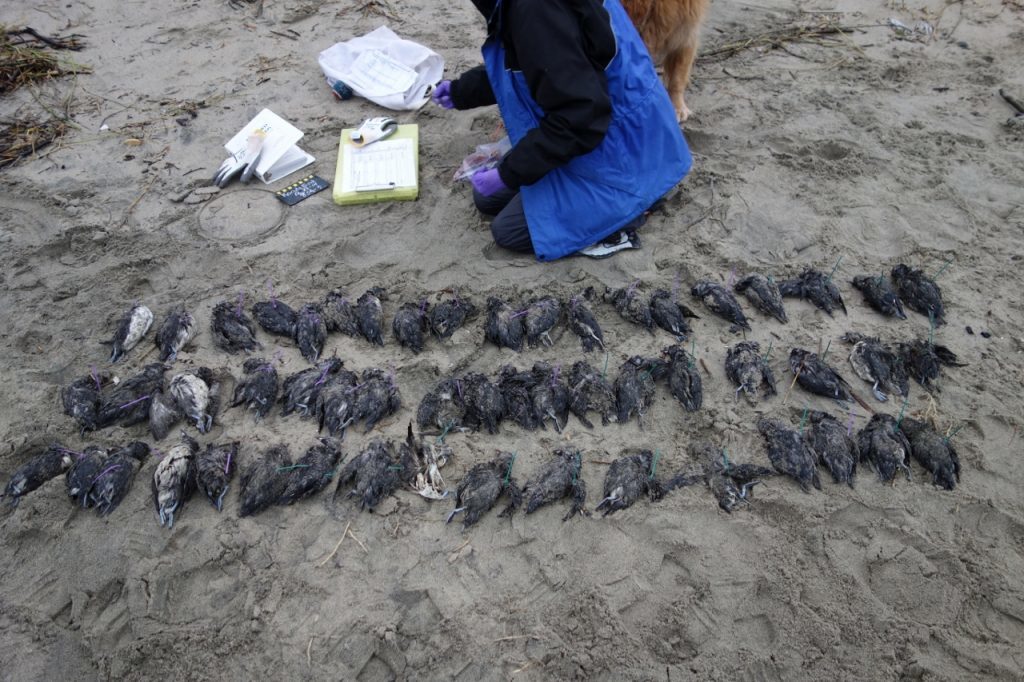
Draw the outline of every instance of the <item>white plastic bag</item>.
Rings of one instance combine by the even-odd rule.
[[[441,56],[420,44],[401,38],[384,25],[367,34],[332,46],[319,54],[318,62],[331,88],[340,80],[356,93],[384,107],[395,110],[413,110],[419,108],[428,101],[432,87],[442,79],[444,62]]]
[[[511,149],[510,139],[506,135],[500,141],[478,145],[473,153],[465,157],[460,167],[453,175],[453,181],[466,180],[479,171],[497,167],[503,158]]]

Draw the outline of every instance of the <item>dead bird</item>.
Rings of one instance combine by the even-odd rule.
[[[641,428],[643,428],[646,411],[653,401],[655,393],[655,381],[668,373],[668,365],[660,359],[652,359],[634,355],[622,364],[614,384],[616,399],[616,411],[618,423],[627,423],[635,414]]]
[[[294,338],[303,357],[311,363],[316,363],[322,354],[327,335],[327,330],[322,309],[316,304],[306,304],[298,311]]]
[[[497,456],[491,461],[474,465],[460,482],[456,488],[455,507],[448,515],[445,523],[450,523],[457,513],[464,512],[463,525],[464,529],[475,524],[483,514],[492,509],[500,496],[504,494],[509,498],[509,505],[498,516],[507,516],[514,512],[522,503],[522,494],[516,480],[511,474],[517,454],[506,452],[498,452]]]
[[[217,402],[216,397],[219,390],[219,384],[210,368],[200,367],[194,370],[175,375],[171,380],[167,391],[173,398],[180,412],[190,419],[201,433],[207,433],[212,426]]]
[[[735,332],[742,330],[750,330],[751,328],[747,319],[734,295],[723,286],[714,282],[704,280],[696,283],[691,290],[692,296],[701,300],[710,311],[732,323],[730,331]]]
[[[873,308],[882,314],[900,319],[907,319],[901,301],[884,276],[871,276],[864,275],[854,277],[852,281],[853,286],[861,292],[866,302]]]
[[[462,426],[462,419],[464,412],[464,402],[462,395],[461,383],[457,380],[452,378],[447,378],[440,381],[432,390],[425,394],[417,409],[416,421],[420,428],[435,427],[446,433],[451,430],[459,430]]]
[[[475,315],[477,311],[475,306],[467,299],[456,296],[449,300],[443,301],[431,307],[427,317],[430,330],[440,341],[448,338],[469,319]]]
[[[321,432],[325,426],[332,437],[343,438],[347,428],[355,419],[354,413],[356,401],[356,387],[359,382],[357,375],[345,369],[341,369],[328,378],[317,395],[314,410]]]
[[[278,389],[278,378],[277,371],[273,364],[262,358],[255,357],[246,359],[243,365],[244,376],[235,387],[231,406],[244,405],[244,409],[254,411],[257,421],[264,418],[268,413],[277,399]]]
[[[74,462],[74,453],[60,444],[53,443],[41,452],[33,456],[12,475],[1,497],[6,497],[11,507],[17,507],[23,496],[37,489],[50,480],[68,471]]]
[[[950,442],[950,438],[942,436],[926,422],[906,417],[900,423],[899,429],[905,434],[910,445],[913,458],[932,475],[932,484],[947,490],[953,490],[960,480],[961,464],[956,450]]]
[[[832,367],[821,360],[817,354],[798,348],[792,348],[789,358],[790,368],[796,376],[797,383],[806,390],[814,394],[841,400],[848,401],[852,399],[849,389],[849,385]]]
[[[697,441],[689,447],[689,456],[700,464],[706,483],[722,510],[730,513],[741,504],[749,504],[753,487],[761,483],[762,479],[776,475],[775,470],[750,463],[737,464],[730,461],[723,450],[705,441]],[[693,477],[681,474],[688,479]]]
[[[255,325],[243,309],[240,303],[236,305],[226,301],[222,301],[214,306],[211,318],[211,328],[214,344],[220,349],[233,354],[239,351],[248,352],[258,349],[262,347],[255,337]]]
[[[222,511],[223,499],[228,490],[230,482],[237,467],[237,460],[239,445],[238,440],[229,443],[217,444],[209,443],[203,452],[198,453],[196,457],[195,473],[196,485],[218,511]]]
[[[726,375],[737,387],[736,392],[737,396],[742,391],[750,404],[756,404],[762,396],[762,388],[764,398],[777,394],[774,375],[769,365],[760,352],[760,345],[753,341],[743,341],[728,349],[725,364]]]
[[[359,320],[354,304],[339,290],[332,290],[326,295],[322,305],[325,323],[328,332],[332,333],[336,332],[352,337],[362,336],[359,325]]]
[[[928,340],[918,339],[908,343],[899,343],[897,349],[898,354],[908,373],[927,390],[931,390],[933,386],[932,382],[940,376],[941,366],[961,367],[967,365],[959,362],[958,356],[946,346],[935,344]]]
[[[762,312],[773,317],[783,323],[787,323],[788,319],[782,301],[782,295],[778,286],[772,278],[756,273],[752,273],[736,282],[733,288],[736,293],[744,294],[753,306]]]
[[[363,337],[372,344],[379,345],[384,345],[383,333],[384,323],[382,300],[385,294],[385,290],[377,286],[368,290],[357,300],[355,312],[359,330]]]
[[[853,489],[857,464],[860,458],[860,452],[857,442],[843,425],[830,414],[819,411],[810,411],[807,416],[809,425],[808,442],[819,461],[829,469],[836,484],[845,483]]]
[[[555,451],[553,458],[543,465],[527,482],[522,491],[525,501],[525,513],[530,514],[546,504],[555,502],[567,496],[572,495],[572,504],[567,514],[563,518],[563,522],[577,513],[589,515],[584,506],[586,498],[586,487],[581,475],[582,455],[578,449],[560,449]]]
[[[401,461],[413,461],[416,467],[412,477],[402,476],[406,483],[423,498],[438,500],[447,497],[449,490],[439,470],[453,457],[454,451],[451,446],[437,440],[433,442],[423,439],[416,441],[410,421],[408,426],[407,439],[402,446]]]
[[[620,316],[627,321],[640,326],[653,333],[655,323],[652,314],[649,300],[645,299],[639,289],[639,279],[628,286],[620,289],[606,288],[604,300],[613,304]]]
[[[136,346],[149,330],[152,325],[154,317],[152,311],[144,305],[136,304],[121,317],[111,341],[112,349],[110,359],[111,363],[117,362],[126,353]]]
[[[834,310],[842,310],[844,314],[848,314],[839,290],[832,281],[830,277],[817,270],[808,269],[795,278],[778,283],[781,296],[798,298],[809,301],[831,317]]]
[[[587,414],[591,409],[601,415],[602,425],[606,425],[611,421],[617,419],[615,390],[612,385],[601,373],[597,373],[587,362],[582,360],[574,363],[571,369],[568,384],[570,392],[569,410],[588,428],[593,428],[593,424],[587,419]]]
[[[103,469],[94,479],[88,493],[88,506],[95,507],[100,516],[107,516],[116,509],[127,494],[138,470],[135,464],[142,464],[151,451],[146,443],[135,441],[112,453],[103,463]]]
[[[562,305],[556,298],[549,296],[535,299],[528,304],[523,324],[527,342],[531,348],[542,343],[546,346],[553,346],[553,341],[550,336],[550,332],[562,317]]]
[[[862,461],[868,461],[883,482],[893,481],[897,471],[902,469],[908,480],[911,480],[911,472],[908,465],[911,454],[910,444],[895,418],[887,414],[879,413],[872,416],[871,421],[858,433],[857,442]]]
[[[701,376],[696,366],[696,358],[676,344],[665,349],[661,352],[669,358],[669,362],[666,375],[670,392],[683,406],[685,410],[692,412],[699,410],[702,404],[703,397]]]
[[[395,491],[404,480],[411,480],[415,473],[415,464],[411,460],[411,453],[406,450],[404,461],[399,459],[395,452],[394,444],[391,440],[373,439],[360,454],[345,464],[339,473],[334,499],[336,500],[345,488],[352,485],[344,497],[357,497],[361,509],[373,510],[383,498]]]
[[[396,312],[392,321],[392,331],[399,344],[412,350],[415,355],[423,351],[425,340],[425,335],[427,327],[427,302],[425,298],[419,304],[410,302],[402,304]]]
[[[765,439],[769,458],[776,471],[794,478],[806,494],[811,484],[820,491],[821,485],[816,466],[816,458],[803,433],[786,426],[782,421],[762,416],[758,423],[758,429]]]
[[[636,453],[622,456],[612,462],[606,474],[603,485],[603,498],[593,511],[603,511],[602,516],[607,516],[619,510],[627,508],[645,495],[653,502],[662,498],[665,493],[661,483],[655,476],[656,455],[647,449]]]
[[[65,475],[66,491],[73,501],[84,509],[89,505],[89,492],[96,477],[103,471],[104,463],[109,454],[107,450],[91,444],[78,453],[71,452],[74,460]]]
[[[536,430],[540,425],[540,419],[535,410],[531,393],[535,380],[531,372],[520,371],[513,367],[507,365],[500,368],[497,386],[501,393],[504,406],[504,416],[527,430]]]
[[[335,357],[321,361],[315,366],[286,377],[283,383],[280,400],[283,404],[282,415],[286,416],[294,412],[298,413],[301,419],[313,416],[317,398],[323,386],[332,374],[337,373],[342,367],[342,361]]]
[[[501,390],[486,377],[478,373],[468,373],[459,382],[464,410],[462,421],[463,425],[473,430],[487,429],[488,433],[493,434],[497,433],[499,425],[506,415],[506,407]]]
[[[289,452],[285,444],[277,444],[267,449],[263,456],[252,462],[240,476],[239,517],[247,517],[260,512],[277,503],[287,488],[292,470]]]
[[[170,448],[157,464],[152,479],[152,493],[160,524],[171,530],[176,516],[194,491],[196,483],[195,469],[196,465],[195,459],[200,445],[182,431],[180,443]]]
[[[898,294],[908,307],[928,317],[938,326],[945,324],[943,300],[940,287],[920,269],[913,269],[904,264],[898,264],[890,272]]]
[[[401,407],[401,397],[393,375],[376,368],[371,368],[363,371],[360,378],[360,382],[355,389],[355,402],[353,408],[353,420],[357,422],[364,421],[364,433],[368,433],[380,420],[392,415]]]
[[[649,301],[649,306],[652,320],[658,326],[676,336],[680,340],[685,340],[692,330],[687,322],[687,318],[700,319],[695,313],[686,306],[680,303],[667,291],[663,289],[657,289],[652,294]]]
[[[197,328],[194,318],[190,313],[179,307],[167,315],[156,335],[155,340],[156,345],[160,350],[160,362],[173,362],[180,351],[188,345],[195,336]]]
[[[122,381],[109,390],[102,393],[97,411],[97,427],[104,428],[118,423],[122,426],[130,426],[148,419],[151,399],[163,385],[164,364],[153,363],[144,367],[141,372]]]
[[[299,500],[316,494],[327,487],[333,477],[336,468],[343,455],[340,445],[334,438],[325,437],[318,439],[317,443],[309,447],[303,457],[292,465],[287,478],[287,484],[276,503],[283,505],[293,504]]]
[[[151,434],[155,440],[162,440],[169,434],[171,429],[181,420],[183,413],[179,408],[176,399],[170,394],[161,390],[157,390],[150,401],[148,422]]]
[[[523,317],[526,311],[516,311],[504,301],[494,296],[487,299],[487,318],[485,324],[485,338],[501,348],[506,347],[516,351],[521,350],[525,332],[523,324]]]
[[[588,352],[599,346],[604,351],[603,334],[600,325],[585,301],[590,299],[593,295],[593,287],[588,287],[585,291],[570,298],[568,306],[568,320],[570,328],[580,339],[583,350]]]
[[[901,357],[883,344],[876,338],[848,331],[842,338],[845,342],[854,344],[849,359],[856,375],[871,384],[873,394],[878,401],[883,402],[888,400],[887,391],[905,397],[909,390],[907,374]]]
[[[64,413],[77,421],[82,432],[99,429],[98,414],[102,394],[104,390],[110,383],[112,379],[110,373],[94,370],[91,374],[78,378],[61,390],[61,396]]]
[[[268,301],[260,301],[253,304],[252,312],[256,322],[263,330],[271,334],[295,339],[295,328],[298,321],[298,315],[295,310],[285,303],[276,299]]]
[[[552,366],[545,362],[536,362],[532,369],[533,383],[529,390],[534,412],[537,417],[539,426],[544,429],[546,421],[550,419],[556,431],[560,433],[568,418],[569,406],[571,398],[570,391],[560,377],[561,371],[561,365]]]

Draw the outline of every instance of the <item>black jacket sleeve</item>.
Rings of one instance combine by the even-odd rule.
[[[451,90],[452,100],[456,109],[462,110],[497,104],[484,66],[480,65],[463,73],[459,78],[452,81]]]

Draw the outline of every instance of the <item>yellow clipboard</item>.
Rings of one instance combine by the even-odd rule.
[[[418,124],[403,124],[398,126],[397,132],[385,139],[360,147],[353,143],[352,134],[356,129],[348,128],[341,131],[336,172],[333,187],[333,201],[339,205],[353,205],[393,200],[415,200],[418,196]]]

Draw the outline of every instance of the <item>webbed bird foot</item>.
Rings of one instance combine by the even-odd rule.
[[[465,511],[466,507],[458,507],[460,508],[453,509],[447,516],[446,520],[446,524],[450,523],[457,513]]]
[[[877,381],[873,384],[872,391],[875,398],[880,402],[887,402],[888,398],[886,394],[880,390],[879,386]]]

